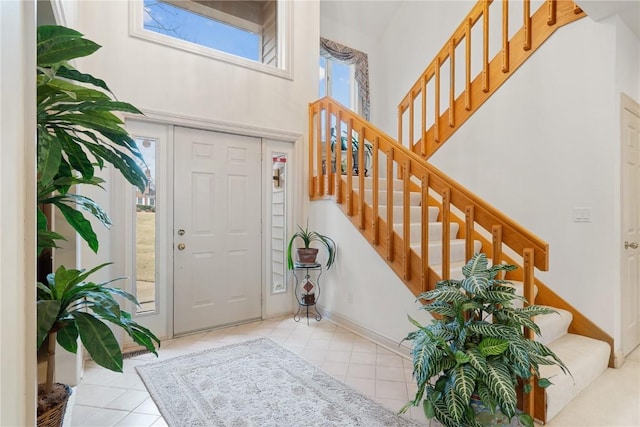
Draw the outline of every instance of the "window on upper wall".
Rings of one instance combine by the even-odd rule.
[[[319,93],[320,97],[329,96],[335,99],[340,103],[358,113],[360,112],[360,106],[358,100],[358,87],[354,77],[355,73],[355,66],[346,64],[330,58],[326,58],[321,56],[319,61],[320,73],[320,82]]]
[[[132,0],[132,35],[244,66],[288,77],[287,45],[285,36],[287,9],[287,3],[273,0]]]

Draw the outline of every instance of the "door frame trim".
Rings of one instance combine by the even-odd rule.
[[[303,205],[302,192],[304,188],[304,182],[297,177],[303,177],[303,161],[305,137],[303,133],[277,129],[260,127],[251,125],[184,115],[169,113],[151,109],[139,108],[144,116],[123,113],[125,120],[153,123],[166,126],[171,129],[172,140],[167,142],[171,149],[168,149],[169,163],[172,167],[170,177],[173,182],[175,162],[173,151],[174,149],[173,126],[189,127],[202,130],[226,133],[261,138],[265,140],[275,140],[293,144],[293,150],[291,162],[296,166],[288,170],[289,179],[292,184],[290,188],[291,205],[293,209],[291,223],[301,210],[293,207]],[[174,285],[172,276],[166,285],[167,299],[167,339],[174,338],[173,318],[174,314],[173,299]],[[265,289],[265,274],[262,276],[262,317],[266,318],[266,303],[267,293]],[[172,243],[166,248],[167,252],[171,252],[170,260],[173,264],[173,250]],[[265,230],[265,223],[263,220],[261,225],[263,245],[264,248]],[[173,211],[168,212],[167,221],[173,224]],[[173,194],[171,193],[166,203],[173,203]],[[262,208],[264,213],[264,199]]]

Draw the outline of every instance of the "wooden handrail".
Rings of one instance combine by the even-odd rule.
[[[509,40],[509,19],[512,8],[508,5],[516,0],[502,0],[502,20],[489,21],[490,7],[497,7],[492,0],[479,0],[419,77],[398,105],[398,142],[427,159],[444,144],[452,135],[558,28],[586,16],[571,0],[546,0],[532,16],[530,12],[530,0],[520,0],[523,9],[522,26]],[[472,30],[476,24],[482,26],[481,60],[482,64],[479,74],[475,78],[471,76],[472,45],[471,40]],[[501,50],[490,61],[489,42],[491,25],[500,26]],[[441,98],[441,67],[449,62],[449,96]],[[456,64],[456,49],[464,42],[464,64]],[[465,67],[464,82],[456,82],[455,67]],[[427,105],[427,90],[433,90],[433,104]],[[465,87],[464,91],[456,99],[455,94],[455,87]],[[421,108],[416,112],[414,106],[415,100],[420,97]],[[408,132],[406,136],[403,131],[405,114],[407,117]],[[428,128],[426,118],[433,116],[433,124]],[[422,114],[417,121],[415,114]],[[421,130],[415,132],[417,125]]]
[[[326,114],[326,134],[330,135],[329,128],[333,122],[342,129],[342,124],[337,125],[337,117],[348,123],[347,140],[351,138],[354,129],[358,129],[358,139],[370,143],[375,140],[378,152],[377,158],[387,157],[387,167],[407,168],[410,177],[420,181],[427,175],[429,189],[441,196],[445,191],[449,191],[450,204],[463,212],[470,206],[473,206],[475,224],[491,232],[493,225],[502,226],[502,242],[517,253],[522,254],[525,248],[532,248],[534,252],[534,266],[545,272],[548,268],[548,244],[446,175],[432,165],[427,163],[417,154],[402,146],[391,137],[336,101],[327,96],[310,104],[311,129],[319,127],[320,116]],[[327,157],[318,158],[309,161],[311,165],[317,165],[311,174],[310,197],[314,199],[326,197],[324,190],[328,182],[341,179],[338,168],[331,168],[332,154]],[[363,195],[364,183],[355,188],[349,178],[352,177],[352,151],[351,144],[347,144],[346,199],[354,199],[353,190]],[[323,151],[321,145],[325,142],[318,138],[312,137],[310,155],[322,155]],[[371,176],[384,176],[379,169],[379,165],[374,163],[370,172]],[[359,161],[364,161],[364,150],[358,150]],[[364,176],[360,173],[358,181],[364,181]],[[388,191],[387,197],[390,202],[392,197]],[[363,170],[363,163],[359,163],[359,168]],[[335,165],[340,164],[336,158]],[[309,135],[315,135],[311,130]]]

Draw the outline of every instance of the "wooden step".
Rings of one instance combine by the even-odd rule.
[[[410,206],[410,223],[420,223],[422,216],[422,206]],[[403,217],[403,206],[393,206],[393,216],[394,222],[396,222]],[[439,212],[439,208],[434,206],[429,206],[429,221],[434,222],[437,220]],[[379,205],[379,216],[386,221],[387,213],[386,200],[384,201],[380,200],[386,205]]]
[[[604,372],[608,364],[610,349],[609,345],[605,342],[574,334],[567,334],[549,343],[548,347],[566,364],[573,376],[564,375],[559,367],[552,365],[540,365],[540,371],[541,377],[550,379],[553,384],[545,390],[547,406],[547,421],[551,420],[557,414],[586,387],[600,375]]]
[[[462,262],[465,260],[465,239],[452,239],[450,245],[450,259],[451,263]],[[429,265],[433,265],[442,264],[442,242],[429,242]],[[421,243],[411,244],[411,248],[417,255],[421,254]],[[474,241],[474,252],[479,252],[481,247],[481,241]]]
[[[393,191],[393,205],[402,207],[403,203],[404,193],[401,191]],[[420,206],[422,199],[422,195],[417,192],[411,192],[409,198],[410,196],[410,206]],[[383,190],[380,190],[378,199],[380,204],[387,204],[387,192]],[[369,190],[365,189],[365,202],[370,205],[372,205],[372,200],[373,190]],[[357,189],[353,191],[357,193]]]
[[[443,227],[443,223],[439,222],[431,222],[428,224],[429,228],[429,241],[442,241]],[[412,244],[421,242],[422,235],[421,237],[422,230],[421,223],[410,223],[410,241]],[[450,223],[450,237],[454,240],[457,236],[459,228],[459,223]],[[403,233],[403,224],[394,224],[394,231],[401,236]]]

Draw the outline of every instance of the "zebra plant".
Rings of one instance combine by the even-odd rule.
[[[532,305],[521,308],[514,307],[514,300],[526,302],[507,281],[498,279],[498,272],[514,270],[515,266],[502,264],[489,267],[486,254],[476,254],[462,269],[465,279],[440,281],[435,289],[421,294],[418,298],[428,303],[420,307],[436,316],[429,325],[424,326],[409,316],[409,320],[419,329],[408,334],[405,340],[412,341],[413,375],[418,387],[415,397],[401,411],[422,403],[427,419],[435,418],[445,427],[482,426],[480,413],[477,412],[477,401],[481,402],[490,414],[500,413],[511,419],[518,413],[520,423],[525,426],[534,426],[531,415],[516,410],[518,379],[526,380],[535,375],[541,388],[552,384],[548,379],[539,378],[539,365],[559,365],[566,375],[569,371],[562,361],[546,346],[525,336],[522,328],[529,328],[539,335],[540,330],[533,320],[532,316],[556,313],[553,309]],[[531,388],[526,381],[523,392],[528,393]]]

